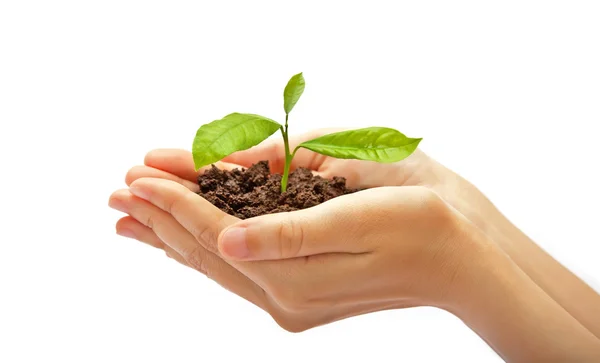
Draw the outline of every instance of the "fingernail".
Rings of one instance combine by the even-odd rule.
[[[134,184],[130,188],[130,192],[134,195],[140,198],[145,200],[149,200],[149,193],[142,188],[139,187]]]
[[[125,205],[122,201],[114,199],[111,199],[109,203],[109,207],[122,212],[127,213],[127,209]]]
[[[122,230],[118,230],[117,233],[119,235],[127,238],[136,239],[136,236],[134,232],[128,229],[120,229]]]
[[[235,227],[228,230],[223,234],[221,242],[221,251],[227,256],[235,258],[247,258],[250,254],[246,239],[246,229],[244,228]]]

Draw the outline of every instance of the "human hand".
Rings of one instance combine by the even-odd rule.
[[[299,149],[290,168],[304,167],[325,178],[337,176],[345,177],[350,188],[368,188],[386,186],[424,186],[436,192],[441,197],[484,231],[500,230],[495,225],[509,223],[483,194],[467,181],[434,160],[418,149],[407,158],[399,162],[387,164],[360,160],[338,159],[318,154],[306,149]],[[194,171],[191,153],[183,150],[161,149],[149,152],[145,159],[145,165],[132,168],[128,173],[126,179],[127,184],[140,177],[158,177],[180,182],[194,191],[198,190],[197,180],[198,172]],[[243,167],[248,167],[261,160],[268,160],[272,172],[280,174],[283,170],[285,157],[282,141],[274,138],[248,150],[235,153],[217,163],[217,167],[228,169]],[[290,138],[290,145],[292,149],[302,142],[340,129],[321,129]]]
[[[369,161],[333,158],[300,148],[291,164],[291,170],[300,167],[308,168],[315,174],[330,179],[337,175],[346,178],[347,184],[350,188],[369,188],[387,186],[422,186],[432,190],[493,238],[498,237],[509,229],[514,229],[510,223],[477,188],[454,172],[434,160],[419,149],[402,161],[394,163],[380,163]],[[258,161],[268,160],[272,173],[282,173],[285,160],[283,141],[278,138],[266,141],[253,148],[235,153],[222,160],[247,168]],[[320,129],[290,138],[290,148],[294,149],[300,143],[332,132],[341,131],[343,129]],[[503,245],[504,238],[497,238],[499,245]]]
[[[381,310],[423,305],[439,306],[455,314],[491,344],[503,357],[513,361],[564,361],[578,356],[577,361],[594,361],[598,353],[597,340],[531,280],[479,230],[430,191],[423,187],[378,188],[340,197],[307,210],[259,217],[241,221],[222,212],[193,192],[197,187],[189,153],[161,150],[148,154],[145,166],[132,169],[126,177],[131,190],[116,191],[111,198],[110,206],[130,214],[118,222],[117,232],[134,231],[134,237],[163,249],[173,258],[205,274],[225,287],[264,309],[285,329],[296,332],[352,316]],[[247,252],[236,258],[236,252],[240,252],[240,237],[232,238],[228,233],[241,226],[246,228]],[[546,335],[547,331],[565,332],[559,341]],[[522,344],[531,348],[523,351]]]
[[[423,188],[382,188],[369,190],[338,198],[308,210],[260,217],[242,222],[222,212],[180,183],[152,178],[142,178],[132,182],[130,190],[119,191],[111,196],[111,206],[131,215],[119,222],[118,227],[136,231],[136,237],[166,250],[170,256],[204,273],[228,289],[256,304],[271,314],[278,323],[288,330],[299,331],[347,317],[385,309],[419,305],[444,305],[449,301],[456,276],[467,253],[461,252],[464,245],[463,220],[435,194]],[[249,250],[254,253],[266,253],[271,258],[285,258],[278,261],[235,261],[221,256],[230,256],[231,250],[227,242],[217,243],[219,235],[233,225],[241,226],[252,221],[266,224],[249,228]],[[260,242],[254,238],[257,228],[277,238],[272,240],[280,249],[260,252]]]
[[[423,186],[433,191],[481,230],[494,243],[539,286],[565,309],[598,337],[600,336],[600,296],[592,289],[542,249],[501,213],[479,189],[459,175],[418,150],[407,158],[397,163],[383,164],[365,161],[336,159],[323,156],[301,149],[303,158],[295,160],[299,165],[308,166],[325,177],[341,176],[346,177],[351,187],[375,187],[387,185],[408,186]],[[230,156],[226,160],[243,165],[263,159],[271,160],[278,168],[283,163],[283,148],[275,142],[262,144],[254,148]],[[325,133],[329,130],[318,130],[291,140],[294,145]]]

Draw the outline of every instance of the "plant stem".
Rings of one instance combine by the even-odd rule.
[[[286,118],[285,127],[280,128],[284,140],[285,154],[285,163],[284,170],[281,181],[281,192],[283,193],[287,190],[287,186],[289,174],[290,167],[293,156],[290,152],[288,136],[288,116],[286,113]]]

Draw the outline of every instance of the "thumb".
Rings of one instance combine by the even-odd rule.
[[[364,227],[364,223],[357,223],[356,213],[350,213],[344,208],[336,208],[336,203],[327,202],[309,209],[261,216],[241,221],[225,229],[220,235],[218,241],[218,247],[220,252],[224,257],[235,260],[263,260],[286,259],[326,253],[357,253],[366,252],[367,248],[356,241],[358,237],[365,234],[359,231]]]

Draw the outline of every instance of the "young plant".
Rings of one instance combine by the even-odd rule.
[[[194,163],[197,170],[204,166],[214,163],[235,152],[248,149],[260,143],[278,130],[280,130],[284,141],[285,164],[281,182],[281,193],[286,191],[291,163],[296,153],[301,147],[320,154],[343,159],[354,159],[374,161],[382,163],[390,163],[399,161],[407,157],[415,151],[422,138],[410,138],[396,130],[384,127],[371,127],[328,134],[299,144],[294,150],[290,152],[288,124],[289,115],[305,89],[304,76],[300,73],[293,76],[289,81],[284,90],[284,100],[285,124],[283,125],[271,119],[258,115],[243,113],[232,113],[220,119],[203,125],[198,129],[193,142],[192,151]]]

